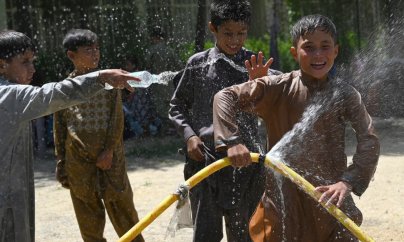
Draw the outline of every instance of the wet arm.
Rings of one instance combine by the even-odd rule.
[[[380,146],[378,138],[375,134],[371,118],[366,110],[359,93],[354,89],[353,92],[348,99],[347,97],[346,111],[346,115],[356,133],[357,145],[356,151],[353,157],[353,162],[347,169],[342,176],[342,180],[350,184],[354,193],[359,196],[366,190],[375,172],[378,161]]]

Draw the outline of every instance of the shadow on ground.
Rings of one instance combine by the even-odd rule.
[[[148,169],[163,170],[168,167],[179,164],[184,162],[184,157],[178,153],[178,149],[183,146],[183,141],[181,137],[177,136],[168,136],[166,137],[149,137],[138,139],[130,139],[125,141],[125,150],[128,167],[128,171],[143,169]],[[374,118],[374,125],[381,144],[381,155],[394,156],[404,155],[404,119],[386,119]],[[55,180],[55,162],[53,149],[48,149],[44,157],[36,159],[34,163],[35,179],[48,180]],[[355,134],[348,126],[346,138],[346,154],[351,157],[354,153],[356,148],[356,141]]]
[[[164,169],[180,163],[183,163],[184,159],[183,155],[178,154],[178,150],[182,145],[183,139],[177,136],[167,136],[165,137],[149,137],[134,139],[136,138],[125,140],[125,151],[128,171],[131,171],[141,169],[156,169],[154,170]],[[44,181],[49,180],[55,180],[55,167],[56,163],[53,149],[49,148],[42,156],[35,159],[34,164],[35,180],[39,179]]]

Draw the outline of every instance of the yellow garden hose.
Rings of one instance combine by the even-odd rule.
[[[178,200],[180,196],[176,194],[172,194],[168,196],[156,207],[117,241],[122,242],[130,242],[138,235],[173,203]],[[314,186],[283,163],[276,161],[272,161],[265,155],[265,165],[278,172],[289,179],[301,188],[316,201],[320,198],[321,193],[315,190]],[[339,221],[360,240],[366,242],[375,242],[372,238],[364,233],[359,227],[337,207],[333,204],[326,206],[325,203],[320,203],[324,208]],[[231,164],[228,158],[224,158],[217,161],[204,168],[186,181],[185,184],[190,189],[207,177],[217,171]],[[252,162],[258,162],[260,155],[256,153],[251,153]]]

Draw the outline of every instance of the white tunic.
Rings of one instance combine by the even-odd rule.
[[[6,80],[0,78],[0,241],[2,241],[7,237],[12,238],[16,241],[34,241],[34,191],[33,168],[33,158],[31,132],[30,121],[37,118],[86,101],[104,87],[96,81],[99,72],[94,72],[86,75],[67,79],[57,83],[49,83],[39,87],[11,83]],[[14,237],[7,228],[6,224],[14,227]]]

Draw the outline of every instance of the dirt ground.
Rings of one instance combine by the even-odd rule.
[[[386,120],[376,119],[375,124],[382,145],[379,163],[374,179],[363,196],[355,199],[358,206],[364,214],[363,230],[377,241],[383,242],[387,241],[404,242],[404,181],[403,177],[404,171],[404,119]],[[51,149],[48,158],[38,159],[35,164],[36,210],[36,242],[72,242],[81,241],[81,238],[68,191],[60,186],[54,179],[54,161],[50,157]],[[134,199],[140,218],[144,216],[160,203],[164,198],[174,191],[182,181],[183,158],[179,155],[163,155],[162,157],[146,158],[150,156],[140,158],[132,153],[127,156],[129,176],[134,193]],[[174,241],[188,242],[192,240],[192,229],[183,229],[177,232],[175,238],[169,237],[165,240],[166,229],[174,210],[173,205],[142,232],[147,242]],[[108,241],[116,241],[118,238],[107,218],[105,236]],[[347,144],[347,153],[350,159],[355,148],[352,137],[349,137]],[[129,139],[126,143],[126,150],[136,149],[137,143]]]

